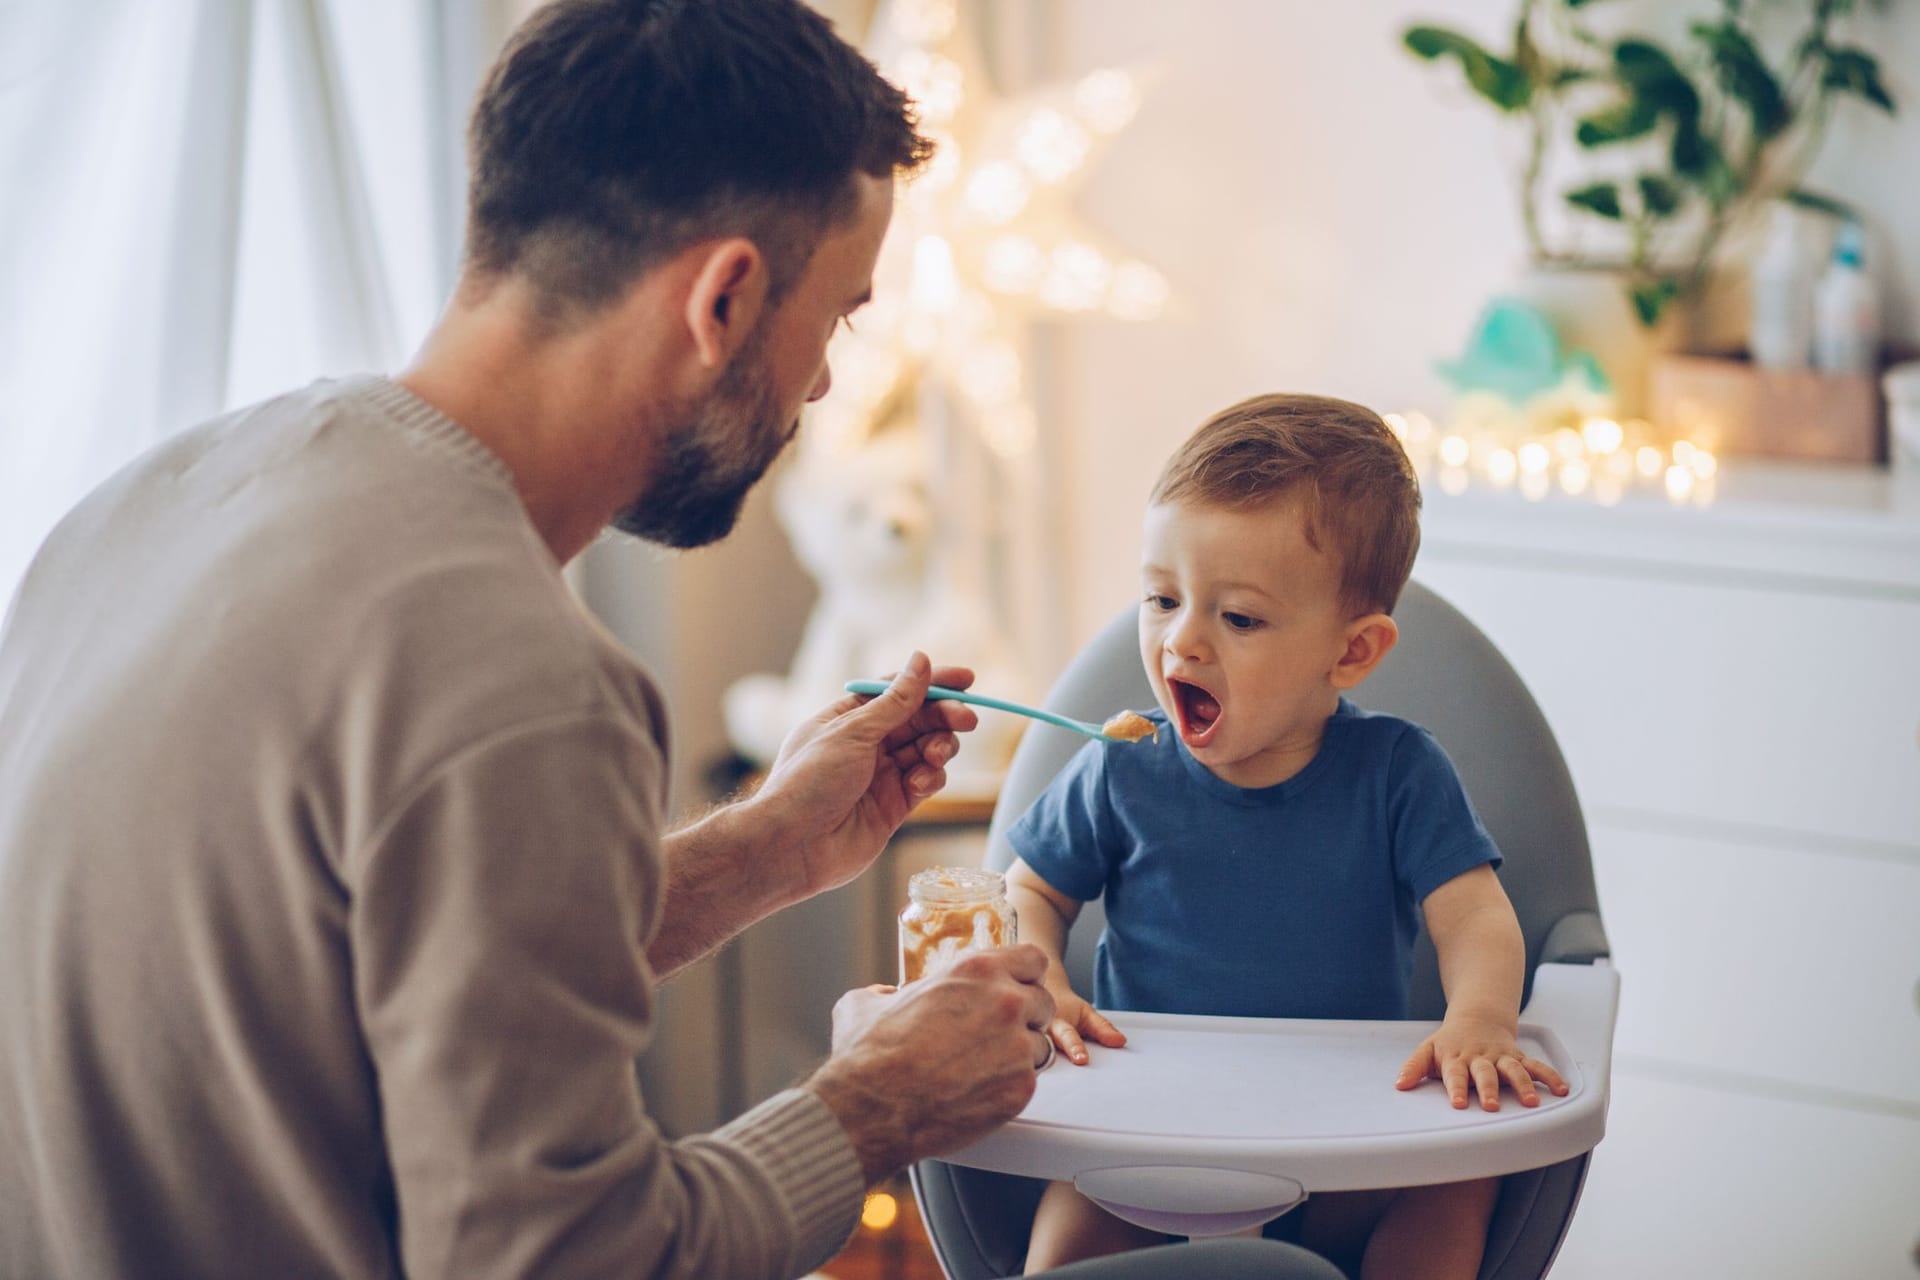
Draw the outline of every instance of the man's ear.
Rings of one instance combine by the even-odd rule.
[[[702,247],[685,307],[685,318],[699,362],[707,369],[720,368],[738,351],[759,320],[767,298],[769,279],[765,260],[755,243],[742,237],[733,237]]]
[[[1354,688],[1367,678],[1398,641],[1398,625],[1385,613],[1371,613],[1350,621],[1346,630],[1346,647],[1329,675],[1334,689],[1343,690]]]

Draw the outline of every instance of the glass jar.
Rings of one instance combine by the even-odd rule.
[[[899,915],[900,979],[902,986],[946,965],[970,951],[1016,943],[1017,917],[1007,898],[1004,875],[979,868],[940,867],[915,873],[908,882],[909,902]]]

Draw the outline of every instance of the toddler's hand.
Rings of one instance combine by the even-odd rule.
[[[1414,1051],[1402,1068],[1394,1086],[1401,1091],[1413,1089],[1428,1078],[1440,1079],[1455,1109],[1466,1109],[1470,1090],[1477,1092],[1483,1111],[1497,1111],[1500,1107],[1500,1092],[1503,1079],[1526,1107],[1538,1106],[1539,1098],[1534,1083],[1536,1079],[1546,1084],[1556,1096],[1565,1096],[1569,1089],[1560,1075],[1547,1063],[1522,1053],[1511,1025],[1499,1021],[1450,1017]]]
[[[1122,1047],[1126,1042],[1126,1036],[1087,1001],[1074,994],[1069,987],[1048,985],[1054,998],[1056,1017],[1046,1028],[1056,1046],[1067,1059],[1077,1065],[1085,1065],[1089,1060],[1083,1037],[1089,1038],[1106,1047]]]

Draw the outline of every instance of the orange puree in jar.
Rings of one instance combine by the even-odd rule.
[[[976,950],[1015,943],[1018,928],[1013,910],[1005,895],[1004,879],[999,873],[975,868],[936,868],[915,874],[909,881],[909,903],[899,916],[900,980],[902,986],[954,962],[963,954]]]

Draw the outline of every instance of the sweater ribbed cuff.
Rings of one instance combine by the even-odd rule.
[[[808,1090],[790,1089],[774,1096],[712,1135],[746,1150],[779,1189],[794,1223],[794,1241],[789,1270],[793,1274],[808,1273],[840,1251],[857,1226],[866,1191],[864,1175],[848,1134],[826,1104]]]

